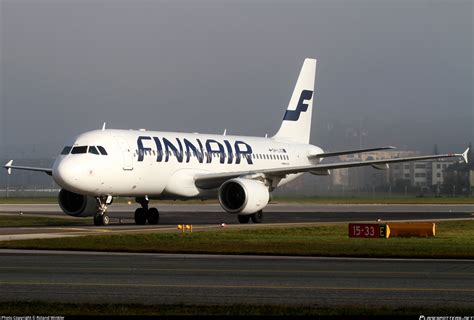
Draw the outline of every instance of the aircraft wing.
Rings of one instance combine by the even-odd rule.
[[[19,170],[25,170],[32,171],[43,172],[51,176],[52,176],[52,169],[46,168],[33,167],[23,166],[12,166],[13,160],[10,160],[8,163],[3,166],[6,170],[7,169],[8,174],[11,174],[12,169]]]
[[[367,152],[384,150],[391,149],[395,149],[395,147],[391,146],[384,146],[386,147],[381,147],[364,149],[348,150],[344,151],[332,152],[325,153],[314,155],[310,155],[309,154],[308,159],[315,159],[331,157],[335,156],[351,154],[362,153]]]
[[[293,167],[275,168],[235,172],[201,174],[197,174],[194,178],[196,186],[203,189],[211,189],[219,187],[221,184],[230,179],[258,174],[263,174],[268,176],[283,177],[289,174],[293,174],[314,171],[319,171],[364,166],[371,165],[376,168],[388,167],[388,163],[409,162],[407,161],[425,160],[458,157],[462,157],[467,164],[467,156],[469,148],[463,153],[461,154],[447,154],[397,158],[377,160],[358,161],[323,164],[319,164]]]

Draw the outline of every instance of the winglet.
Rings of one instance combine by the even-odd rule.
[[[11,170],[12,172],[11,166],[13,162],[13,160],[10,160],[9,162],[4,165],[4,168],[8,169],[7,170],[7,172],[10,176],[11,174]]]
[[[467,148],[462,154],[462,156],[464,160],[464,161],[467,165],[468,161],[468,155],[470,148]]]

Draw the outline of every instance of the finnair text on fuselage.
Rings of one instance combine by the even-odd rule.
[[[174,138],[175,142],[165,137],[149,136],[139,136],[137,140],[138,162],[142,162],[146,156],[155,156],[156,162],[168,162],[172,153],[180,164],[183,162],[189,163],[192,156],[196,157],[199,163],[211,163],[214,155],[218,155],[220,163],[234,164],[240,164],[242,159],[246,160],[248,164],[253,165],[252,156],[253,150],[250,144],[243,141],[237,140],[233,143],[226,139],[221,142],[215,139],[210,139],[202,140],[198,138],[193,142],[186,138]]]

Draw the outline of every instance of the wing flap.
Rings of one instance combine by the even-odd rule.
[[[395,147],[391,146],[384,146],[386,147],[381,147],[362,149],[349,150],[334,152],[328,152],[320,154],[313,155],[309,155],[308,158],[311,159],[315,159],[331,157],[343,155],[353,154],[360,153],[375,151],[386,150],[391,149],[395,149]]]

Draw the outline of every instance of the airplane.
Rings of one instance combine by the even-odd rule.
[[[207,134],[137,130],[120,130],[103,128],[81,134],[67,144],[55,161],[52,168],[12,166],[13,159],[4,165],[10,175],[12,169],[44,172],[52,177],[61,188],[58,197],[58,202],[63,212],[74,217],[94,217],[94,225],[109,225],[110,219],[106,210],[115,197],[134,197],[140,207],[135,210],[134,218],[137,225],[159,223],[159,211],[155,208],[149,208],[149,200],[154,199],[202,199],[217,198],[224,211],[236,215],[239,223],[261,223],[263,219],[263,210],[270,201],[272,191],[307,172],[317,175],[329,175],[332,170],[351,167],[370,166],[381,170],[388,169],[388,164],[400,162],[455,157],[462,157],[467,164],[469,148],[462,154],[445,154],[376,160],[324,163],[322,159],[343,155],[390,149],[395,148],[391,146],[331,152],[325,152],[319,147],[310,144],[311,121],[315,94],[316,59],[306,58],[304,62],[279,129],[273,137],[257,137]]]

